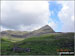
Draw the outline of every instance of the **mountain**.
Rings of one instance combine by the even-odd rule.
[[[46,25],[41,28],[35,31],[37,32],[40,31],[38,32],[45,33],[54,33],[55,31],[48,25]]]
[[[7,36],[16,37],[23,38],[35,36],[39,36],[45,34],[54,33],[55,32],[50,26],[46,25],[37,30],[35,30],[31,32],[23,31],[24,32],[20,31],[12,31],[10,30],[1,32],[2,37],[3,36]]]
[[[26,37],[39,36],[45,34],[54,33],[55,32],[50,26],[46,25],[37,30],[35,30],[29,33],[24,35]]]
[[[0,46],[1,44],[0,48],[1,46],[1,55],[58,55],[58,52],[62,52],[63,49],[64,52],[68,52],[66,51],[70,52],[74,52],[74,35],[75,33],[69,32],[65,33],[61,32],[55,32],[50,26],[46,25],[37,30],[31,31],[33,32],[21,31],[12,31],[10,30],[1,32],[1,38],[2,36],[1,41]]]

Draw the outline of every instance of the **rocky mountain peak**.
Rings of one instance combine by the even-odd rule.
[[[46,25],[44,26],[38,30],[48,31],[52,33],[55,32],[49,25]]]

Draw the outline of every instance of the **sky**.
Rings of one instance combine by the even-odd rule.
[[[52,29],[56,31],[57,32],[74,32],[74,1],[1,1],[1,21],[0,28],[1,26],[1,31],[9,30],[13,30],[26,31],[32,31],[40,28],[45,25],[48,25],[52,27]]]

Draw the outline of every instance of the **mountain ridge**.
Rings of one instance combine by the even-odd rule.
[[[10,30],[1,32],[2,37],[3,35],[7,35],[8,36],[9,35],[13,37],[25,37],[23,38],[35,36],[39,36],[43,34],[54,33],[56,32],[48,25],[46,25],[38,29],[31,32],[23,31],[24,32],[20,31],[12,31]]]

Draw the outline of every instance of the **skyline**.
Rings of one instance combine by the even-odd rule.
[[[1,26],[0,24],[2,32],[4,30],[16,30],[25,31],[29,31],[38,29],[43,26],[45,25],[49,25],[50,26],[57,32],[74,32],[74,1],[65,1],[67,2],[63,1],[1,1]]]

